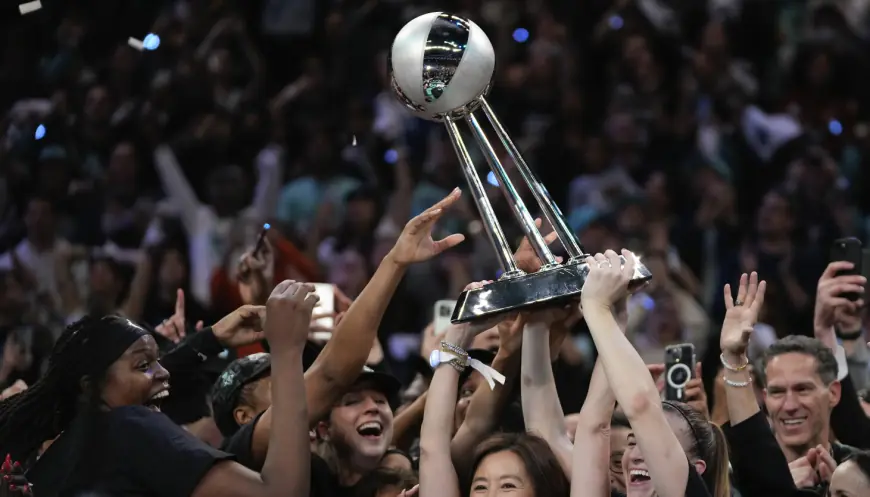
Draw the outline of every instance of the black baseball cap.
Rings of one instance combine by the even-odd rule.
[[[248,384],[267,376],[271,370],[271,355],[264,352],[249,355],[235,360],[223,371],[212,387],[212,409],[215,422],[220,431],[226,438],[237,432],[239,426],[234,417],[233,412],[238,404],[242,389]]]
[[[231,363],[220,375],[212,388],[211,395],[212,410],[215,423],[224,436],[229,437],[240,428],[234,417],[233,412],[238,405],[241,393],[244,386],[269,375],[271,371],[271,357],[269,353],[258,353],[237,359]],[[376,371],[366,366],[355,382],[369,381],[380,391],[387,396],[391,404],[397,399],[401,384],[399,380],[390,374]],[[306,372],[314,362],[322,349],[318,345],[308,341],[303,351],[303,368]]]
[[[263,352],[254,354],[237,359],[232,362],[220,373],[211,390],[213,417],[222,434],[226,437],[230,436],[237,431],[239,427],[233,415],[233,411],[237,407],[242,389],[246,385],[269,375],[271,371],[271,354]],[[321,350],[320,346],[308,341],[303,349],[302,360],[305,372],[314,363]]]
[[[374,387],[374,389],[384,394],[387,398],[391,406],[396,407],[401,387],[401,383],[396,377],[389,373],[377,371],[365,365],[363,369],[354,384],[367,383],[371,383]]]

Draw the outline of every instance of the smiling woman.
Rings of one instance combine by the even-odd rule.
[[[313,288],[286,281],[277,286],[270,299],[272,323],[280,323],[283,341],[274,338],[277,324],[267,330],[283,362],[275,368],[283,374],[273,382],[279,391],[276,412],[289,426],[271,441],[284,449],[269,457],[261,475],[231,461],[232,456],[210,447],[159,412],[159,403],[168,395],[169,374],[158,361],[158,348],[150,332],[120,316],[86,317],[68,327],[60,337],[50,357],[48,370],[44,377],[26,391],[0,403],[0,446],[16,460],[28,460],[44,441],[54,441],[25,475],[41,497],[68,497],[88,495],[122,495],[182,497],[215,497],[234,496],[271,497],[286,492],[293,495],[308,495],[308,464],[299,462],[299,455],[309,452],[304,422],[307,417],[305,403],[296,401],[292,409],[284,409],[290,398],[303,396],[301,352],[316,297],[311,295]]]

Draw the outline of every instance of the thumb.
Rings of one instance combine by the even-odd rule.
[[[695,375],[695,378],[701,378],[702,376],[702,367],[701,362],[697,362],[695,365],[694,371]]]
[[[198,320],[194,328],[198,331],[202,330],[204,326],[204,322],[202,320]]]
[[[807,452],[806,459],[809,465],[815,468],[818,463],[819,456],[818,452],[816,448],[812,448]]]

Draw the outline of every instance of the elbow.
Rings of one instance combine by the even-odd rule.
[[[657,408],[660,404],[658,392],[655,388],[649,389],[645,388],[633,393],[627,403],[623,404],[622,408],[626,416],[630,420],[642,416],[647,413],[652,409]]]

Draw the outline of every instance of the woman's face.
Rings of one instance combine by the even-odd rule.
[[[866,495],[867,488],[870,487],[870,478],[861,470],[859,466],[852,461],[848,461],[839,465],[834,472],[829,489],[829,495],[832,497],[857,497],[862,495]]]
[[[163,257],[159,270],[159,282],[162,287],[172,289],[182,287],[186,278],[187,268],[184,259],[179,251],[175,250],[168,250]]]
[[[648,472],[643,455],[633,432],[628,432],[627,443],[622,459],[623,476],[625,480],[627,497],[650,497],[655,495],[655,489]],[[689,428],[680,414],[665,411],[666,418],[673,432],[677,435],[684,452],[691,449]],[[703,474],[706,468],[704,461],[696,460],[694,465],[699,474]]]
[[[470,495],[474,497],[494,497],[503,495],[513,497],[532,497],[536,495],[531,478],[521,458],[511,451],[503,451],[490,454],[483,458],[475,470],[471,487]]]
[[[108,369],[102,391],[102,397],[105,403],[112,407],[116,407],[132,405],[146,405],[158,411],[159,400],[167,396],[169,387],[169,372],[158,363],[159,352],[155,339],[148,334],[137,339]],[[131,322],[129,326],[137,326]]]

